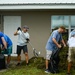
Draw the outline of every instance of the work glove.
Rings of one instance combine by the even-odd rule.
[[[27,44],[30,40],[27,38],[27,40],[26,38]]]
[[[18,31],[22,29],[20,28],[19,26],[17,29]]]

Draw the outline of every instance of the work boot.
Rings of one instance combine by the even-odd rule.
[[[19,63],[18,62],[16,66],[19,66],[21,64]]]

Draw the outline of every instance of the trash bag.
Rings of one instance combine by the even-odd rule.
[[[4,54],[0,54],[0,70],[7,68],[6,67],[5,58]]]
[[[56,49],[58,50],[54,50],[52,53],[49,64],[48,63],[48,68],[51,73],[59,73],[58,65],[60,61],[59,53],[61,49]]]

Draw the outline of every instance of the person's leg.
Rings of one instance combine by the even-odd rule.
[[[52,51],[48,50],[46,52],[46,68],[45,72],[48,73],[49,73],[48,65],[52,54]]]
[[[46,71],[48,68],[48,64],[49,60],[46,59]]]
[[[28,53],[25,53],[26,64],[30,63],[28,62],[29,58]]]
[[[72,67],[73,55],[73,48],[69,48],[68,55],[68,63],[67,74],[70,75],[71,65]]]
[[[8,68],[10,63],[11,57],[12,56],[8,55],[7,58],[6,68]]]
[[[16,66],[20,65],[21,57],[21,55],[20,57],[22,47],[17,45],[17,60],[18,62]]]
[[[27,45],[26,45],[24,46],[23,47],[23,51],[25,55],[26,64],[28,65],[29,61],[28,63],[29,60],[28,51]]]
[[[19,55],[18,53],[17,60],[19,64],[21,60],[21,58],[20,53]]]
[[[8,55],[7,60],[7,64],[9,64],[11,59],[11,57],[12,56]]]
[[[70,62],[68,62],[68,72],[69,74],[71,69],[72,63]]]
[[[8,55],[7,60],[7,64],[9,64],[11,59],[12,47],[13,46],[11,46],[7,48],[6,52]]]

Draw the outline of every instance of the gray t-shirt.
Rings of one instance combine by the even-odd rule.
[[[27,39],[26,41],[27,37],[29,40],[29,36],[30,37],[28,32],[24,33],[24,32],[19,30],[17,33],[18,33],[18,38],[17,45],[22,46],[27,45]]]

